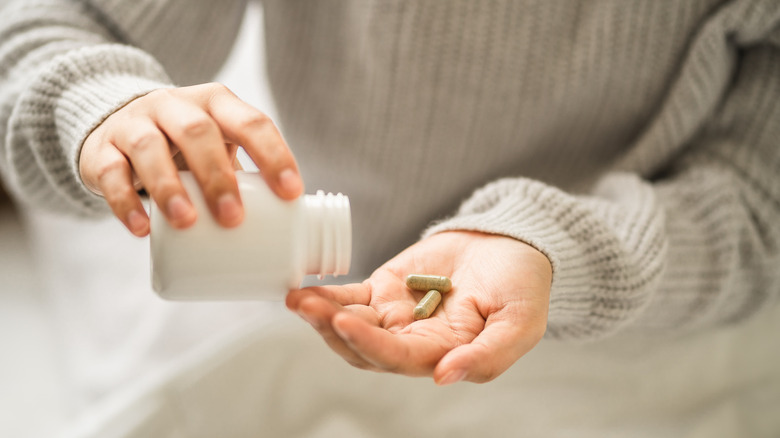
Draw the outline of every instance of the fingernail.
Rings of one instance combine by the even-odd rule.
[[[279,183],[281,187],[285,192],[290,193],[299,194],[302,190],[300,177],[297,172],[289,168],[284,170],[279,174],[278,179]]]
[[[145,216],[136,210],[133,210],[128,213],[127,218],[128,227],[133,234],[139,234],[144,232],[147,227],[148,222]]]
[[[443,386],[453,384],[463,380],[466,376],[466,370],[452,370],[443,377],[437,384]]]
[[[177,194],[171,197],[168,202],[167,207],[168,216],[173,220],[179,221],[187,219],[192,212],[192,208],[182,195]]]
[[[242,216],[242,208],[234,194],[228,192],[223,194],[218,198],[217,205],[218,214],[221,221],[231,224],[237,224]]]

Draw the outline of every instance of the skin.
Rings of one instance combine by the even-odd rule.
[[[80,154],[79,169],[82,180],[89,189],[104,196],[116,217],[135,235],[141,237],[149,234],[149,218],[142,205],[138,190],[143,187],[164,213],[169,223],[176,228],[187,228],[195,223],[197,214],[178,177],[178,169],[188,169],[192,171],[201,188],[212,215],[224,227],[234,227],[241,223],[244,214],[234,171],[238,167],[235,156],[238,145],[244,148],[257,165],[271,190],[284,200],[294,199],[303,193],[303,185],[294,156],[272,121],[263,113],[242,101],[221,84],[203,84],[190,87],[157,90],[135,99],[109,116],[86,138]]]
[[[472,232],[455,231],[436,234],[409,247],[378,269],[365,282],[340,286],[311,287],[290,292],[285,304],[314,327],[330,347],[350,364],[359,368],[381,372],[390,372],[413,376],[432,376],[436,384],[445,385],[459,381],[486,382],[499,376],[540,341],[546,329],[552,271],[549,261],[542,253],[522,242],[508,237]],[[413,309],[425,292],[410,291],[405,284],[405,278],[410,272],[449,276],[454,286],[429,319],[413,320]]]
[[[436,383],[444,385],[459,381],[486,382],[499,376],[540,341],[546,329],[552,271],[548,258],[529,245],[508,237],[472,232],[455,231],[436,234],[413,245],[383,265],[362,283],[339,286],[315,287],[291,291],[286,299],[287,306],[311,324],[335,352],[357,368],[415,376],[432,376]],[[88,136],[81,149],[79,167],[83,183],[96,193],[102,194],[119,220],[137,237],[149,234],[149,219],[142,205],[138,190],[144,188],[175,228],[187,228],[198,218],[176,172],[188,167],[197,179],[212,214],[220,225],[233,228],[242,222],[243,212],[235,175],[237,146],[243,147],[259,168],[269,187],[281,198],[291,200],[303,194],[303,185],[293,154],[268,116],[242,101],[220,83],[154,91],[136,99],[113,113]],[[454,286],[430,318],[414,321],[413,309],[426,292],[410,290],[404,282],[409,273],[449,276]]]

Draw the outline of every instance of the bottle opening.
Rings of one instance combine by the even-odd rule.
[[[348,198],[340,193],[334,195],[320,190],[314,195],[305,195],[304,200],[306,211],[307,237],[306,273],[310,275],[317,275],[321,278],[326,275],[338,276],[348,274],[351,262],[352,235],[351,230],[351,212]]]

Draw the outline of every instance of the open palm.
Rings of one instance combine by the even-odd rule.
[[[351,364],[360,368],[418,376],[433,376],[438,384],[447,384],[462,380],[482,382],[494,379],[539,342],[546,328],[551,272],[549,260],[533,247],[512,238],[473,232],[446,232],[431,236],[408,248],[376,270],[367,281],[356,284],[314,287],[291,291],[287,298],[287,306],[298,313],[320,333],[331,348]],[[440,307],[427,319],[414,321],[412,310],[425,293],[411,290],[405,284],[406,275],[413,274],[446,275],[452,279],[453,290],[444,295]]]

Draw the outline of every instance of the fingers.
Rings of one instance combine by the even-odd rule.
[[[236,158],[236,147],[243,146],[258,166],[271,189],[283,199],[294,199],[303,193],[303,186],[294,157],[273,123],[261,112],[242,101],[225,87],[218,84],[205,84],[185,88],[156,90],[129,103],[110,116],[86,138],[81,154],[80,171],[86,186],[111,198],[110,205],[120,219],[137,235],[146,233],[144,223],[149,221],[145,213],[140,217],[132,211],[139,213],[137,195],[130,196],[124,183],[128,170],[157,203],[171,225],[178,228],[188,227],[195,222],[197,215],[178,177],[177,169],[190,169],[198,182],[210,211],[219,224],[226,227],[237,226],[243,219],[244,212],[234,171],[241,168]],[[121,192],[111,193],[100,188],[101,184]],[[106,155],[105,150],[113,147],[119,152]],[[98,182],[99,177],[106,180],[102,183]],[[127,166],[119,164],[123,159]]]
[[[226,139],[231,142],[242,145],[249,155],[257,165],[268,185],[275,193],[283,199],[293,199],[303,194],[303,183],[298,171],[296,162],[292,153],[273,122],[263,113],[239,99],[226,88],[217,86],[216,91],[208,103],[208,109],[211,115],[219,125]]]
[[[138,177],[146,190],[158,205],[172,226],[179,228],[183,228],[191,225],[195,222],[197,215],[178,177],[178,172],[170,156],[169,147],[167,138],[150,119],[136,118],[128,121],[115,129],[113,133],[112,142],[129,160]]]
[[[314,294],[310,294],[304,299],[300,300],[299,305],[296,311],[305,321],[309,322],[312,326],[322,337],[331,349],[352,365],[358,368],[375,371],[382,371],[363,359],[348,346],[333,329],[331,322],[333,318],[336,314],[345,310],[344,307]],[[356,307],[362,307],[361,316],[369,321],[373,320],[376,324],[376,315],[371,308],[363,306]]]
[[[424,336],[414,335],[399,336],[380,326],[381,318],[375,309],[369,306],[371,295],[370,282],[340,286],[314,287],[290,292],[287,297],[286,304],[314,327],[330,347],[352,365],[363,369],[392,372],[418,376],[430,374],[438,359],[442,357],[447,350]]]
[[[447,350],[446,346],[437,344],[433,339],[423,335],[411,334],[396,334],[378,326],[370,324],[361,318],[347,312],[340,312],[334,315],[332,322],[333,329],[349,348],[361,358],[375,367],[385,371],[412,376],[430,376],[431,370]]]
[[[371,285],[367,282],[343,285],[329,286],[318,286],[292,291],[287,295],[286,302],[287,306],[292,310],[297,311],[299,304],[303,299],[312,295],[317,295],[333,301],[343,306],[355,304],[368,305],[371,298]]]
[[[228,154],[220,128],[207,112],[193,103],[175,98],[163,99],[155,107],[152,116],[165,135],[178,149],[198,182],[210,211],[220,224],[227,227],[238,225],[243,218],[243,208],[241,204],[232,159]],[[175,167],[169,157],[164,168],[157,166],[156,170],[167,172],[156,176],[164,181],[177,181],[176,187],[183,190],[177,176]],[[137,168],[134,157],[130,155],[131,162]],[[171,155],[166,146],[164,153]],[[144,177],[138,173],[143,182]]]
[[[454,347],[451,342],[422,331],[396,333],[381,326],[381,319],[372,308],[360,305],[345,308],[334,302],[309,291],[308,296],[296,298],[298,313],[316,329],[331,348],[353,366],[374,371],[389,372],[412,376],[432,376],[438,385],[447,385],[466,380],[472,382],[483,383],[495,379],[509,368],[540,341],[544,333],[544,327],[537,324],[519,324],[515,321],[498,317],[489,318],[483,330],[471,342]]]
[[[483,330],[472,342],[457,347],[448,352],[435,367],[433,375],[434,381],[440,385],[447,385],[464,380],[481,383],[492,380],[508,369],[522,356],[533,348],[541,339],[544,333],[544,326],[539,327],[534,324],[527,324],[521,325],[509,319],[498,319],[494,317],[489,317]]]
[[[113,145],[101,148],[101,161],[103,165],[97,170],[97,174],[92,179],[96,185],[95,189],[104,195],[115,216],[136,236],[143,237],[149,233],[149,219],[133,184],[132,171],[124,156]]]
[[[307,321],[322,335],[328,346],[352,365],[360,368],[416,376],[430,375],[437,362],[448,350],[437,336],[426,336],[425,332],[400,334],[394,329],[388,330],[388,323],[399,330],[411,323],[413,301],[405,302],[393,300],[391,305],[381,317],[371,300],[372,290],[371,281],[361,283],[338,286],[313,287],[290,292],[287,297],[286,305]],[[406,322],[397,324],[390,324],[394,314],[401,312],[401,308],[405,309]],[[437,325],[441,322],[432,322]]]

